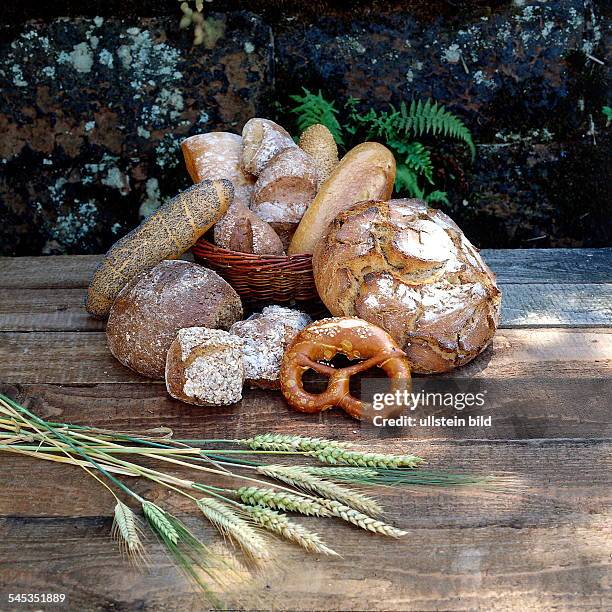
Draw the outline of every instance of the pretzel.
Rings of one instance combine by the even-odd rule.
[[[351,395],[349,388],[351,376],[375,367],[382,368],[390,379],[391,387],[390,392],[411,390],[410,369],[408,359],[389,334],[379,327],[354,317],[339,317],[320,320],[303,329],[296,337],[285,353],[281,364],[280,379],[281,390],[289,405],[299,411],[309,413],[321,412],[336,406],[341,408],[351,416],[360,420],[372,416],[372,407]],[[304,388],[302,379],[305,372],[310,369],[329,378],[327,389],[322,393],[309,393]],[[339,352],[352,360],[359,359],[363,361],[344,368],[336,368],[320,361],[330,362]]]

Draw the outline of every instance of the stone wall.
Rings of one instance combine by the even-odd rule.
[[[551,0],[547,2],[445,3],[355,3],[253,2],[206,3],[205,42],[193,48],[189,31],[178,29],[178,3],[135,3],[145,17],[126,15],[125,4],[89,4],[90,16],[72,15],[74,3],[57,3],[27,17],[13,5],[9,24],[0,31],[0,242],[0,255],[101,252],[165,199],[188,184],[177,145],[186,135],[217,129],[239,131],[246,118],[257,115],[271,116],[292,127],[286,108],[289,95],[302,87],[321,90],[340,104],[350,95],[379,108],[408,99],[433,97],[461,116],[473,132],[478,154],[473,165],[456,147],[439,148],[440,179],[451,196],[450,212],[478,245],[485,247],[596,246],[610,243],[609,128],[600,109],[610,101],[606,69],[612,59],[604,47],[606,17],[602,6],[588,0]],[[69,17],[56,17],[59,5]]]

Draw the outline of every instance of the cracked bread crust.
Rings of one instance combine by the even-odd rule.
[[[392,335],[407,354],[415,372],[426,373],[445,372],[469,362],[489,344],[498,326],[501,294],[495,283],[495,277],[458,226],[441,211],[429,208],[421,200],[401,199],[387,202],[379,201],[364,202],[338,215],[331,224],[325,237],[318,243],[313,256],[313,268],[317,289],[323,302],[334,316],[357,316],[382,327]]]

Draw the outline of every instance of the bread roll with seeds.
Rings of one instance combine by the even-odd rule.
[[[479,354],[490,342],[498,326],[501,296],[493,274],[458,226],[441,211],[429,208],[420,200],[403,199],[386,202],[375,201],[361,203],[339,214],[332,223],[326,236],[318,243],[313,256],[313,271],[318,292],[323,302],[334,316],[356,316],[382,327],[398,342],[410,361],[415,372],[426,373],[444,372],[467,363]]]
[[[199,182],[163,205],[150,217],[112,246],[94,273],[87,292],[86,308],[89,313],[102,319],[107,316],[115,299],[124,286],[143,271],[150,269],[165,259],[176,259],[191,247],[226,212],[233,197],[233,188],[231,182],[227,180]]]
[[[297,148],[297,146],[287,131],[279,125],[270,120],[261,118],[253,118],[246,123],[242,132],[243,143],[242,164],[245,171],[258,176],[275,155],[288,148]]]
[[[328,179],[332,172],[339,162],[337,145],[333,136],[327,127],[321,124],[316,124],[307,128],[301,135],[299,141],[299,147],[313,158],[317,168],[319,180],[319,185]]]
[[[383,145],[373,142],[365,142],[355,147],[347,153],[336,167],[327,181],[322,185],[313,201],[306,211],[293,237],[287,254],[312,253],[317,242],[325,234],[330,223],[339,213],[361,201],[375,199],[387,200],[391,197],[396,171],[394,155]]]
[[[179,330],[167,353],[165,375],[166,387],[169,394],[174,398],[187,403],[202,406],[213,406],[233,404],[241,400],[244,375],[242,352],[243,342],[241,338],[225,331],[200,327],[192,327]]]
[[[181,147],[187,169],[193,182],[198,183],[204,180],[227,179],[232,182],[234,189],[234,202],[239,202],[248,208],[256,178],[243,170],[242,163],[243,142],[240,135],[228,132],[211,132],[190,137],[182,141]]]

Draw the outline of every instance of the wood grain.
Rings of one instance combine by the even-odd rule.
[[[569,375],[586,378],[609,373],[612,366],[612,329],[535,329],[531,330],[509,329],[499,331],[490,347],[471,363],[455,372],[454,376],[460,378],[517,378],[528,375],[561,378]],[[126,368],[114,359],[107,348],[105,334],[100,332],[33,332],[29,333],[5,332],[0,335],[0,381],[10,383],[94,384],[101,383],[138,383],[148,380]]]

